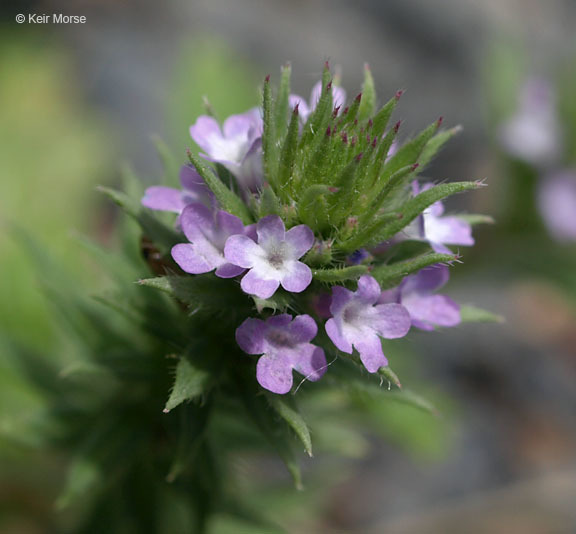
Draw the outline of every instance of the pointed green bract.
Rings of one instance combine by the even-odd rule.
[[[192,361],[185,357],[181,357],[178,362],[175,373],[175,378],[173,387],[163,412],[168,412],[184,402],[193,400],[205,394],[214,380],[212,370],[196,366]]]
[[[422,168],[426,167],[434,157],[449,140],[456,135],[461,132],[462,129],[459,125],[448,130],[439,132],[430,139],[426,144],[418,160]]]
[[[290,402],[284,398],[277,395],[267,393],[266,398],[271,407],[277,412],[280,417],[285,420],[295,433],[304,446],[305,451],[311,458],[312,454],[312,445],[309,428],[303,418],[295,406],[294,402]]]
[[[464,305],[460,307],[461,320],[463,323],[470,322],[493,322],[500,323],[504,322],[503,316],[494,313],[475,306],[469,305]]]
[[[375,110],[376,100],[376,94],[374,81],[369,67],[367,63],[364,68],[364,82],[362,88],[362,99],[358,111],[358,120],[362,121],[367,119],[372,116]]]
[[[319,269],[313,270],[313,275],[316,280],[323,282],[334,283],[349,280],[357,280],[359,277],[368,272],[368,266],[364,265],[355,265],[355,266],[327,269]]]
[[[380,283],[383,288],[393,287],[399,284],[403,278],[428,266],[440,263],[445,263],[455,261],[458,257],[455,255],[434,253],[425,255],[415,259],[376,267],[372,270],[371,275]]]

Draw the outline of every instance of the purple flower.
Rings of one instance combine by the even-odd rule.
[[[576,241],[576,172],[569,170],[565,170],[546,177],[541,181],[538,194],[538,202],[540,213],[549,231],[553,237],[559,241]]]
[[[314,240],[314,235],[311,229],[305,225],[296,226],[287,231],[281,218],[275,215],[270,215],[261,219],[257,224],[257,244],[252,238],[245,235],[235,235],[229,238],[225,245],[224,254],[227,261],[242,268],[251,269],[242,279],[241,286],[246,293],[265,299],[271,297],[281,284],[286,291],[298,293],[307,288],[313,278],[310,268],[298,260],[312,247]]]
[[[192,203],[185,207],[181,215],[180,220],[183,232],[190,243],[177,244],[172,249],[172,257],[184,271],[193,274],[200,274],[209,272],[216,269],[215,274],[222,278],[230,278],[242,274],[245,269],[231,264],[225,258],[223,252],[226,241],[230,236],[239,234],[243,235],[253,233],[253,225],[245,227],[239,218],[222,210],[213,211],[199,203]]]
[[[212,205],[215,201],[214,196],[201,177],[191,165],[183,165],[180,170],[180,181],[182,186],[182,190],[169,187],[159,186],[154,186],[147,188],[141,202],[143,206],[155,210],[176,212],[180,214],[185,206],[193,202],[199,202],[208,206]]]
[[[289,98],[289,104],[292,109],[297,105],[299,106],[299,115],[302,121],[306,122],[310,114],[316,109],[322,93],[322,82],[317,82],[314,86],[311,93],[309,105],[301,96],[292,94]],[[344,89],[333,84],[332,85],[332,94],[334,107],[341,107],[345,104],[346,98],[346,93]]]
[[[243,114],[233,115],[224,120],[222,130],[217,121],[212,117],[203,115],[198,118],[195,124],[190,127],[191,136],[204,152],[203,157],[214,162],[221,163],[233,174],[244,189],[254,191],[261,185],[263,176],[261,160],[261,139],[263,124],[260,111],[257,107]]]
[[[376,304],[381,294],[381,290],[376,280],[367,274],[359,278],[357,291],[353,292],[343,287],[337,286],[332,288],[332,302],[330,308],[333,317],[327,321],[325,327],[328,335],[337,348],[343,352],[351,354],[354,348],[358,351],[361,361],[369,372],[373,373],[388,363],[382,351],[381,337],[389,339],[404,337],[410,329],[411,319],[409,313],[402,305],[396,303]]]
[[[411,226],[404,231],[404,238],[424,240],[429,242],[432,248],[439,253],[451,254],[453,252],[445,246],[447,245],[459,245],[470,246],[474,244],[471,225],[465,221],[455,216],[444,216],[444,206],[442,202],[438,201],[433,204],[418,217]],[[432,184],[424,184],[421,189],[417,181],[413,181],[413,192],[414,196],[432,187]]]
[[[296,316],[292,321],[292,316],[285,314],[271,317],[264,321],[259,319],[249,318],[244,321],[236,331],[236,340],[241,349],[249,354],[262,354],[257,363],[257,380],[262,387],[278,394],[284,394],[289,392],[293,383],[292,371],[295,370],[311,381],[318,381],[326,371],[326,359],[323,349],[310,343],[317,333],[317,326],[314,320],[308,315]]]
[[[542,79],[531,79],[525,83],[520,95],[518,111],[503,125],[500,134],[500,139],[503,146],[510,154],[532,164],[539,165],[546,165],[554,162],[560,152],[560,125],[556,111],[553,90],[549,82]]]
[[[416,274],[407,276],[398,287],[390,290],[383,291],[378,302],[383,303],[395,302],[403,305],[408,311],[412,319],[412,325],[423,330],[432,331],[436,326],[445,327],[452,327],[461,323],[460,306],[447,296],[432,294],[447,283],[449,276],[449,267],[439,264],[421,270]]]

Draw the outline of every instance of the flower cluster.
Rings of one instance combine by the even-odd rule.
[[[334,83],[328,68],[307,101],[289,91],[289,67],[284,70],[280,90],[273,96],[268,77],[264,84],[262,107],[226,119],[221,126],[212,116],[200,116],[190,128],[191,137],[202,151],[199,158],[190,152],[191,164],[181,167],[181,190],[159,186],[147,188],[141,204],[150,209],[177,212],[176,229],[182,232],[182,241],[171,248],[172,259],[185,274],[200,275],[214,271],[216,278],[237,278],[243,292],[254,301],[260,317],[246,317],[236,328],[236,343],[246,354],[259,355],[255,373],[261,387],[278,394],[288,393],[293,385],[293,369],[310,381],[318,381],[327,370],[327,354],[355,359],[354,350],[368,373],[375,373],[388,365],[382,340],[403,338],[412,327],[427,330],[460,324],[460,307],[447,296],[434,294],[449,278],[449,266],[457,257],[449,246],[472,246],[471,226],[463,217],[444,215],[443,197],[479,186],[476,182],[419,185],[417,174],[456,130],[440,130],[440,120],[403,145],[396,140],[400,123],[387,127],[401,92],[376,111],[374,85],[368,68],[363,92],[347,104],[345,91]]]

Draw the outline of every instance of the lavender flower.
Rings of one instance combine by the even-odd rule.
[[[552,87],[546,80],[538,79],[533,79],[526,82],[521,92],[518,111],[503,125],[500,134],[500,139],[503,146],[509,153],[531,164],[545,166],[555,161],[560,153],[560,125],[556,111]]]
[[[142,205],[153,210],[166,211],[174,212],[180,214],[185,206],[193,202],[199,202],[208,206],[212,205],[215,201],[214,196],[196,170],[190,165],[183,165],[180,170],[180,181],[182,186],[182,190],[163,186],[153,186],[146,189],[145,194],[141,201]]]
[[[317,82],[314,86],[311,93],[309,104],[299,95],[292,94],[289,98],[289,104],[293,109],[297,104],[299,107],[299,115],[302,121],[306,122],[311,113],[315,110],[322,94],[322,82]],[[332,85],[332,90],[333,104],[335,108],[343,106],[346,100],[346,93],[344,89],[333,84]]]
[[[359,278],[357,291],[353,292],[343,287],[337,286],[333,287],[332,300],[330,308],[333,317],[327,321],[325,326],[327,334],[340,351],[351,354],[354,348],[358,351],[361,361],[369,372],[373,373],[388,363],[383,353],[380,337],[390,339],[404,337],[410,329],[411,319],[407,310],[401,305],[396,303],[376,304],[381,294],[381,290],[376,280],[367,274]]]
[[[288,291],[298,293],[307,288],[313,278],[310,268],[298,260],[312,247],[314,240],[314,234],[307,225],[301,225],[294,227],[287,231],[281,218],[275,215],[270,215],[261,219],[257,224],[257,244],[252,238],[245,235],[235,235],[229,238],[225,245],[224,254],[227,261],[236,266],[251,270],[242,278],[241,287],[247,293],[265,299],[271,297],[280,285]]]
[[[175,245],[172,249],[172,257],[184,271],[193,274],[200,274],[209,272],[216,269],[215,274],[222,278],[230,278],[244,273],[244,268],[229,263],[225,258],[223,252],[226,241],[230,236],[253,234],[253,225],[245,227],[239,218],[222,210],[212,211],[202,204],[198,203],[191,203],[183,211],[180,219],[183,232],[190,243]]]
[[[451,254],[453,252],[445,245],[459,245],[470,246],[474,244],[471,225],[465,221],[455,216],[444,216],[444,204],[440,200],[432,205],[418,217],[411,226],[404,231],[404,238],[424,240],[429,242],[432,248],[439,253]],[[421,189],[417,181],[413,181],[413,192],[414,196],[432,187],[432,184],[424,184]]]
[[[538,204],[541,216],[552,236],[559,241],[576,241],[576,172],[569,170],[565,170],[545,177],[541,182],[538,194]]]
[[[248,354],[263,354],[259,359],[257,365],[257,379],[261,386],[277,394],[284,394],[289,392],[293,383],[292,371],[295,370],[311,381],[318,381],[326,371],[326,359],[323,349],[310,343],[317,333],[317,326],[314,320],[308,315],[296,316],[292,321],[292,316],[284,314],[271,317],[264,321],[259,319],[249,318],[244,321],[236,331],[236,340],[241,349]]]
[[[406,277],[398,287],[389,290],[383,291],[378,301],[380,303],[390,303],[395,302],[403,305],[408,311],[412,319],[412,325],[422,330],[432,331],[436,326],[445,327],[451,327],[460,324],[461,320],[459,305],[445,295],[438,295],[432,294],[446,284],[449,279],[449,267],[439,264],[421,270],[417,274]]]
[[[263,127],[260,109],[255,108],[243,114],[233,115],[224,120],[222,130],[217,121],[212,117],[204,115],[199,117],[194,125],[189,128],[191,136],[204,152],[203,156],[208,160],[222,164],[234,175],[244,190],[255,191],[262,184],[263,174],[261,160],[261,139]]]

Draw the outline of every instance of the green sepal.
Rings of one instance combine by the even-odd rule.
[[[429,126],[416,137],[400,147],[397,151],[384,166],[383,173],[388,176],[392,175],[401,169],[410,165],[417,163],[427,143],[437,131],[442,121],[438,120]]]
[[[330,226],[330,220],[328,210],[328,198],[336,192],[338,189],[328,185],[320,184],[310,186],[304,190],[297,207],[300,220],[314,230],[321,232]]]
[[[366,225],[358,225],[358,229],[361,229],[348,238],[344,237],[344,241],[338,244],[337,248],[344,252],[350,252],[369,245],[376,244],[382,241],[378,236],[387,226],[401,217],[401,214],[397,213],[387,213],[385,214],[381,214],[373,223],[366,223]]]
[[[362,88],[362,97],[358,111],[358,120],[361,121],[369,118],[374,113],[376,100],[376,94],[374,81],[368,64],[365,64],[364,69],[364,80]]]
[[[398,210],[402,217],[389,224],[378,238],[380,240],[388,239],[403,229],[430,206],[436,202],[454,194],[480,188],[483,184],[479,182],[454,182],[452,183],[440,184],[420,193],[403,204]]]
[[[272,185],[276,185],[276,163],[277,161],[275,144],[276,136],[276,131],[274,121],[272,94],[270,80],[268,75],[264,81],[262,103],[263,122],[262,145],[263,158],[262,159],[265,179]]]
[[[356,265],[347,267],[327,269],[319,269],[313,270],[313,276],[317,281],[331,283],[349,280],[357,280],[359,277],[368,272],[368,266],[364,265]]]
[[[284,313],[289,309],[292,303],[292,299],[289,293],[281,290],[276,292],[273,296],[265,300],[255,296],[252,297],[258,313],[262,313],[266,308],[276,312],[280,311]]]
[[[281,69],[281,78],[275,109],[275,124],[277,136],[280,137],[286,129],[288,117],[290,88],[291,84],[291,63],[286,63]]]
[[[292,182],[298,142],[299,130],[299,114],[296,108],[292,113],[288,129],[280,154],[280,158],[278,172],[278,178],[276,186],[278,195],[285,200],[287,199],[294,186]]]
[[[249,224],[253,222],[252,216],[241,198],[228,188],[224,184],[202,160],[190,152],[188,152],[188,156],[191,162],[206,184],[214,194],[222,209],[240,218],[244,224]]]
[[[481,214],[456,214],[455,217],[464,221],[473,226],[481,224],[494,224],[495,222],[494,218],[490,216]]]
[[[304,446],[304,451],[312,458],[312,445],[310,432],[306,423],[302,416],[298,411],[293,399],[292,399],[269,393],[266,393],[266,398],[269,404],[276,412],[292,429]]]
[[[329,69],[325,68],[323,74],[322,93],[315,109],[309,117],[305,125],[299,145],[299,149],[313,150],[320,135],[324,135],[331,118],[333,101]]]
[[[281,212],[281,205],[277,197],[271,187],[265,185],[261,192],[259,206],[259,219],[268,215],[279,215]]]
[[[398,103],[400,97],[402,93],[399,90],[396,95],[389,100],[376,114],[373,119],[372,134],[373,136],[377,136],[379,139],[383,134],[387,127],[391,117]]]
[[[422,168],[426,167],[434,157],[441,149],[445,143],[449,141],[454,136],[462,131],[462,129],[459,125],[448,130],[439,132],[430,139],[426,144],[418,160]]]
[[[477,307],[472,305],[462,305],[460,308],[460,315],[462,323],[473,322],[491,322],[502,323],[505,321],[503,316],[494,313]]]
[[[458,258],[456,255],[431,253],[412,260],[404,261],[386,265],[382,265],[372,268],[371,276],[375,278],[383,288],[393,287],[399,284],[403,278],[424,268],[439,263],[445,263],[454,261]]]
[[[215,380],[215,376],[214,371],[207,366],[205,360],[201,365],[184,356],[180,358],[176,367],[174,384],[167,402],[163,411],[167,413],[182,403],[196,399],[207,393],[212,386]]]

